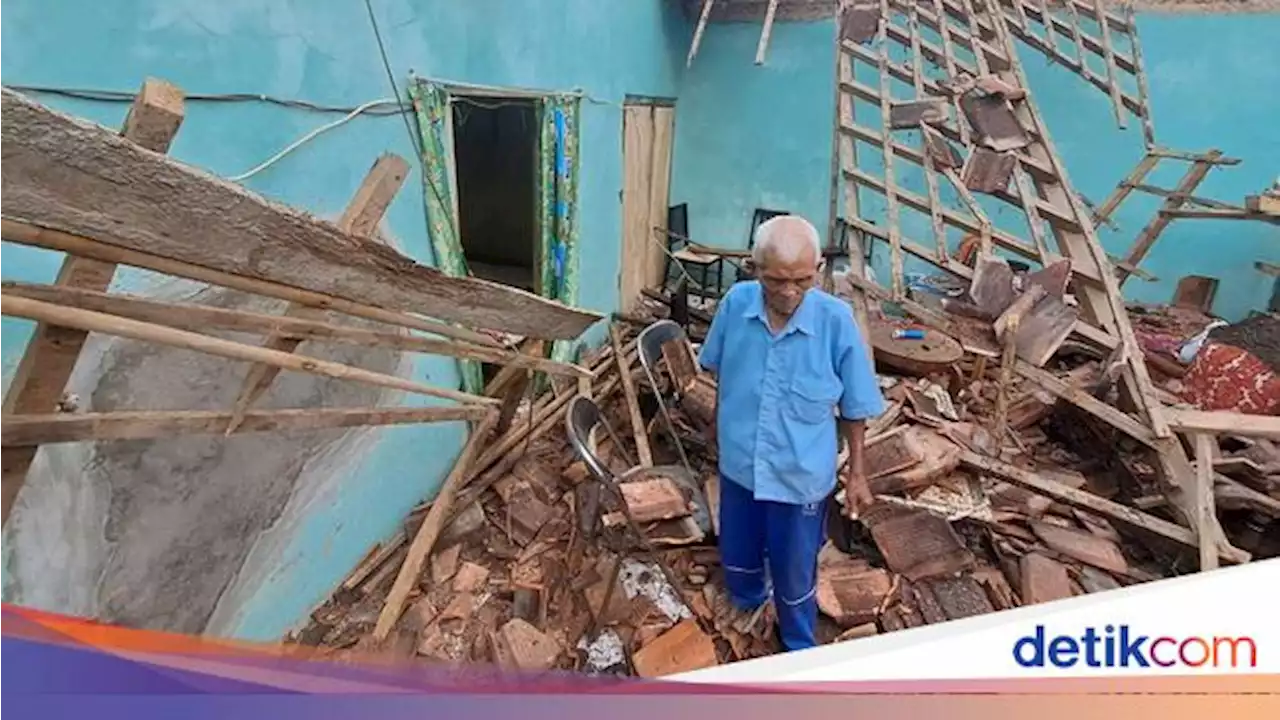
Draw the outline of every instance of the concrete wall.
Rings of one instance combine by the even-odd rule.
[[[698,242],[718,247],[745,248],[755,207],[786,211],[805,216],[825,234],[829,211],[834,103],[834,22],[828,21],[775,23],[764,65],[755,66],[754,59],[761,28],[759,22],[712,24],[707,29],[692,67],[685,72],[677,111],[671,204],[689,203],[689,232]]]
[[[1275,133],[1280,101],[1273,89],[1280,86],[1280,63],[1276,62],[1276,37],[1280,36],[1280,13],[1215,15],[1143,13],[1137,19],[1153,109],[1157,143],[1175,150],[1204,151],[1214,147],[1243,163],[1213,170],[1196,195],[1241,205],[1245,195],[1258,193],[1280,174],[1280,146]],[[1178,279],[1192,273],[1221,279],[1212,311],[1232,321],[1242,319],[1252,310],[1266,310],[1275,279],[1254,269],[1255,261],[1280,262],[1280,227],[1259,222],[1180,219],[1167,228],[1140,267],[1159,278],[1155,283],[1132,277],[1124,286],[1130,299],[1148,302],[1170,302]],[[1140,128],[1133,122],[1126,131],[1117,129],[1107,97],[1060,67],[1049,66],[1035,52],[1023,47],[1021,54],[1037,99],[1075,188],[1098,203],[1135,167],[1143,154]],[[1102,228],[1103,243],[1112,255],[1124,254],[1144,225],[1154,217],[1161,200],[1134,194],[1115,215],[1117,230]],[[1147,181],[1171,189],[1189,164],[1166,160]]]
[[[67,445],[41,452],[5,534],[5,599],[39,608],[90,615],[138,626],[272,640],[303,620],[372,545],[392,534],[413,504],[434,493],[458,450],[463,428],[452,424],[288,437],[192,438],[160,443],[115,443],[98,447]],[[546,0],[518,3],[501,0],[380,0],[374,3],[390,62],[402,90],[409,73],[470,83],[587,92],[582,114],[581,306],[607,312],[617,306],[621,173],[621,101],[628,94],[674,97],[691,28],[664,0]],[[147,75],[168,79],[191,93],[258,93],[348,107],[392,95],[363,3],[342,0],[278,1],[124,0],[108,4],[13,1],[3,8],[4,83],[133,91]],[[95,338],[72,382],[84,409],[229,408],[246,367]],[[378,154],[389,150],[412,160],[414,151],[401,118],[362,116],[318,138],[245,183],[262,194],[336,218]],[[191,103],[171,155],[223,175],[241,174],[312,128],[341,116],[257,103]],[[422,262],[432,262],[422,209],[421,181],[415,166],[383,225],[399,249]],[[281,407],[317,401],[353,405],[397,400],[286,374],[262,404]],[[458,382],[454,362],[440,358],[380,356],[349,350],[327,356],[448,386]],[[240,305],[248,299],[133,272],[119,274],[114,289]],[[60,256],[4,244],[4,280],[52,281]],[[128,105],[37,96],[55,107],[117,127]],[[6,389],[32,326],[4,319],[3,354]],[[323,355],[323,348],[305,345],[301,352]]]

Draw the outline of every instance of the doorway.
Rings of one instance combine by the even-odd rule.
[[[454,169],[457,192],[459,239],[468,269],[475,277],[539,293],[537,201],[538,108],[533,100],[502,98],[453,96],[452,111]]]

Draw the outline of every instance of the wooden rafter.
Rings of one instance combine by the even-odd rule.
[[[28,298],[69,307],[73,307],[196,332],[215,329],[325,343],[357,345],[461,358],[510,367],[519,370],[535,370],[554,375],[580,376],[590,374],[584,368],[514,351],[454,341],[340,325],[288,315],[276,315],[187,303],[169,302],[128,295],[104,293],[90,290],[15,282],[0,283],[5,295]],[[294,352],[275,347],[279,352]]]
[[[496,404],[496,400],[459,391],[426,385],[394,376],[310,357],[301,356],[202,334],[113,315],[63,306],[23,297],[0,293],[3,303],[2,314],[50,324],[197,351],[229,359],[270,364],[285,369],[351,381],[467,403]]]
[[[755,65],[762,65],[765,60],[765,55],[768,47],[772,32],[779,0],[769,0],[756,52],[755,61]]]
[[[4,414],[48,413],[54,411],[67,385],[88,335],[86,331],[40,323],[36,327],[19,364],[4,400]],[[179,88],[157,79],[148,78],[128,111],[122,131],[123,137],[155,153],[167,152],[185,116],[183,93]],[[57,276],[58,286],[106,291],[115,275],[116,263],[72,255],[66,255]],[[12,507],[38,450],[38,446],[12,447],[3,454],[3,476],[0,494],[0,522],[7,522]],[[8,185],[6,172],[4,186],[7,210]]]
[[[387,154],[379,158],[368,172],[337,224],[339,229],[358,240],[376,241],[378,226],[408,173],[408,164],[399,156]],[[280,371],[278,366],[263,364],[250,365],[233,406],[231,419],[225,431],[232,433],[242,420],[246,411],[264,394]],[[291,353],[296,351],[304,338],[275,335],[266,340],[264,347],[281,352]],[[286,309],[285,316],[316,321],[323,319],[324,313],[318,309],[292,302]]]
[[[1083,315],[1074,330],[1119,359],[1121,389],[1128,406],[1137,409],[1132,415],[1067,385],[1028,361],[1010,364],[1014,371],[1132,436],[1152,449],[1174,505],[1190,527],[1199,529],[1193,500],[1194,472],[1186,454],[1171,433],[1130,326],[1113,266],[1098,243],[1092,222],[1069,187],[1062,164],[1047,135],[1048,131],[1026,92],[1026,80],[1011,43],[1020,18],[1036,16],[1028,6],[1010,4],[994,15],[963,0],[931,0],[914,2],[883,2],[876,48],[866,48],[850,40],[840,41],[839,98],[837,122],[838,188],[843,187],[846,220],[866,238],[888,242],[893,254],[899,248],[952,274],[969,279],[973,272],[962,264],[902,235],[893,212],[886,218],[859,217],[856,188],[869,189],[971,234],[984,228],[975,209],[941,208],[933,197],[921,197],[897,187],[890,172],[860,166],[855,139],[879,148],[888,167],[896,160],[907,160],[929,173],[927,152],[895,137],[884,114],[890,79],[901,80],[934,95],[949,89],[928,79],[940,71],[955,79],[958,72],[979,78],[994,74],[1014,93],[1006,97],[1028,143],[1015,151],[1014,192],[996,190],[992,195],[1019,209],[1027,217],[1032,243],[1001,231],[991,231],[993,244],[1010,249],[1044,266],[1059,257],[1070,259],[1074,289]],[[950,320],[900,295],[900,264],[895,259],[888,289],[851,274],[856,303],[869,295],[880,300],[895,300],[923,321],[948,332]],[[1225,561],[1247,561],[1248,555],[1228,545],[1215,519],[1202,531]],[[952,122],[931,123],[931,130],[964,147],[971,132],[959,116]],[[880,89],[861,83],[852,63],[864,62],[880,74]],[[858,102],[881,114],[880,130],[859,124]],[[1108,45],[1082,31],[1078,38],[1087,52],[1106,52]],[[1086,17],[1098,11],[1082,0],[1072,4],[1069,11]],[[941,45],[919,37],[918,24],[930,27],[941,37]],[[1111,52],[1117,69],[1137,67],[1120,53]],[[953,56],[955,47],[977,51],[970,62]],[[1127,97],[1124,106],[1141,115],[1144,106]],[[1108,24],[1108,31],[1128,32],[1129,24]],[[894,45],[893,57],[909,57],[905,63],[889,60],[888,46]],[[1195,538],[1195,532],[1183,530],[1180,539]],[[899,26],[897,17],[907,17],[906,28]],[[1036,231],[1044,222],[1049,233]]]
[[[7,453],[11,448],[67,442],[152,439],[194,434],[225,434],[232,413],[223,411],[117,411],[100,413],[65,413],[5,416],[0,431],[0,438]],[[303,408],[250,411],[234,432],[293,432],[363,426],[374,426],[479,420],[492,411],[484,406],[467,405],[448,407]]]
[[[1042,0],[998,0],[1002,8],[1002,20],[1016,37],[1054,62],[1070,70],[1107,95],[1113,106],[1118,127],[1127,127],[1126,112],[1141,120],[1145,144],[1154,147],[1154,132],[1149,103],[1146,77],[1142,67],[1140,46],[1136,25],[1128,8],[1123,16],[1107,10],[1101,0],[1072,0],[1056,11]],[[1056,40],[1060,36],[1071,43],[1074,55],[1060,49]],[[1116,47],[1117,38],[1126,38],[1131,49],[1128,55]],[[1098,73],[1091,65],[1091,60],[1105,68],[1105,74]],[[1096,35],[1086,30],[1086,23],[1099,29]],[[1125,85],[1136,87],[1137,96],[1132,95]],[[993,19],[984,18],[984,25]]]
[[[371,305],[428,315],[442,321],[518,335],[557,340],[574,339],[602,316],[494,283],[448,276],[382,245],[356,241],[333,224],[257,196],[247,190],[134,145],[102,127],[62,115],[5,88],[3,96],[5,162],[2,167],[5,216],[115,245],[249,277],[273,281],[324,294],[359,299]]]

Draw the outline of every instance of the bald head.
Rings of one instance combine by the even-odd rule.
[[[787,318],[796,311],[806,294],[814,285],[820,266],[820,244],[817,231],[806,219],[796,216],[778,216],[761,224],[756,233],[752,260],[763,291],[765,304],[776,318]]]
[[[784,265],[803,264],[816,266],[820,255],[820,242],[818,232],[811,223],[799,216],[786,215],[772,218],[764,222],[757,228],[753,248],[752,260],[754,265],[760,269],[768,265]]]

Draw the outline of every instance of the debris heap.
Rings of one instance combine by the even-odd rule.
[[[519,409],[509,429],[484,441],[505,453],[458,494],[443,530],[384,638],[374,632],[389,590],[427,508],[414,511],[399,538],[373,551],[293,640],[337,653],[378,652],[453,664],[486,663],[529,671],[557,669],[654,677],[778,652],[771,609],[747,615],[733,610],[723,592],[714,528],[694,521],[704,510],[716,517],[716,451],[701,432],[714,387],[702,376],[672,411],[675,429],[707,499],[705,509],[679,480],[680,460],[636,355],[635,336],[643,325],[669,315],[666,294],[647,290],[641,310],[613,325],[615,344],[580,362],[594,373],[589,388],[613,432],[600,434],[596,452],[622,481],[622,497],[652,546],[647,552],[629,538],[623,510],[573,450],[566,435],[562,408],[585,387],[554,387]],[[908,322],[877,316],[869,332],[889,410],[869,424],[866,462],[875,505],[855,522],[842,517],[833,497],[827,543],[819,558],[820,640],[842,641],[1119,587],[1195,570],[1195,535],[1174,522],[1138,443],[1020,377],[1001,377],[999,361],[963,349],[955,339],[926,329],[923,338],[895,340],[892,330]],[[1219,506],[1233,543],[1257,551],[1265,526],[1280,515],[1280,456],[1268,442],[1224,438],[1215,465]],[[1044,373],[1083,392],[1105,395],[1106,359],[1067,346],[1045,364]],[[1135,310],[1134,325],[1145,328],[1177,316],[1154,307]],[[692,312],[688,336],[702,337],[707,312]],[[1178,378],[1156,372],[1172,398]],[[659,389],[667,393],[677,372],[661,374]],[[1193,335],[1194,321],[1178,332]]]

